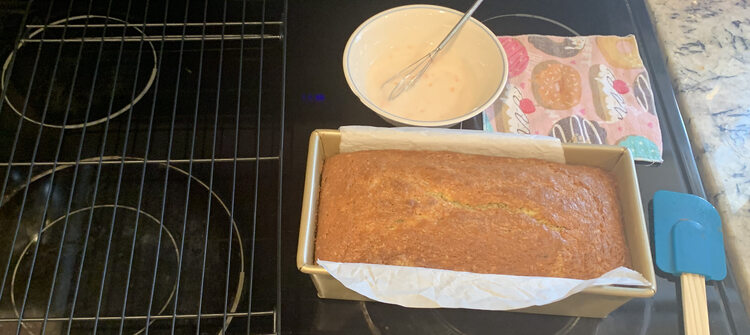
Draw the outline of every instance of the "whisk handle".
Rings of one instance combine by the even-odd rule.
[[[436,52],[444,48],[450,41],[453,37],[463,26],[469,19],[475,11],[484,0],[477,0],[472,6],[469,10],[467,10],[463,16],[441,42],[438,46],[435,51]]]

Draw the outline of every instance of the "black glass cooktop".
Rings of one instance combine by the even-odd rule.
[[[356,26],[377,12],[410,2],[350,0],[310,1],[297,0],[153,1],[26,1],[0,0],[0,62],[16,49],[16,58],[4,75],[0,114],[0,265],[0,333],[36,333],[46,323],[46,333],[139,333],[147,327],[153,333],[217,333],[226,326],[227,333],[345,334],[681,334],[682,324],[680,293],[675,278],[658,272],[657,293],[652,299],[634,299],[604,319],[595,319],[450,309],[410,309],[378,303],[319,299],[310,279],[294,267],[308,138],[313,129],[354,125],[390,126],[359,102],[346,84],[341,67],[343,47]],[[486,0],[474,16],[499,35],[538,33],[559,35],[634,34],[651,77],[664,143],[664,164],[637,167],[644,209],[657,189],[666,189],[705,196],[660,49],[643,0],[505,1]],[[707,286],[711,327],[713,334],[750,334],[750,325],[731,276]],[[464,11],[472,0],[439,0],[430,2]],[[456,127],[479,128],[482,122],[476,117]]]
[[[378,303],[329,300],[319,299],[310,279],[295,269],[295,257],[308,137],[313,129],[355,125],[390,126],[360,103],[347,87],[341,67],[343,50],[347,39],[360,23],[382,10],[411,3],[404,1],[352,1],[348,0],[317,2],[290,0],[288,10],[286,116],[287,121],[284,190],[284,216],[282,226],[282,302],[281,325],[283,333],[306,334],[680,334],[682,330],[680,291],[674,278],[658,271],[657,293],[652,299],[634,299],[604,319],[595,319],[450,309],[410,309]],[[527,34],[531,33],[560,35],[635,34],[645,63],[651,75],[664,142],[664,163],[659,166],[639,166],[637,171],[645,209],[656,190],[663,189],[704,195],[661,52],[643,0],[513,1],[485,1],[474,16],[499,35]],[[715,334],[749,334],[750,328],[732,276],[707,286],[711,331]],[[430,1],[435,4],[465,11],[473,1]],[[482,124],[477,117],[457,126],[465,128],[478,128]]]

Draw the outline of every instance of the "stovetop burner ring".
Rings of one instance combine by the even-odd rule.
[[[43,233],[58,223],[69,217],[83,212],[100,208],[114,208],[127,210],[139,213],[144,216],[157,225],[165,232],[171,243],[174,249],[176,259],[179,260],[179,249],[176,241],[173,235],[166,226],[162,225],[159,219],[144,211],[130,206],[110,204],[101,204],[90,207],[86,207],[80,208],[47,223],[42,230]],[[20,317],[15,298],[15,284],[18,271],[22,261],[32,245],[38,242],[38,234],[30,240],[22,250],[18,259],[14,267],[10,283],[10,295],[11,301],[16,317]],[[155,315],[161,314],[167,308],[174,297],[178,283],[175,282],[167,299],[162,306]],[[147,325],[133,334],[136,335],[141,334],[150,325],[156,320],[152,319]],[[33,334],[32,330],[23,322],[20,323],[28,332]]]
[[[373,302],[360,302],[359,307],[371,334],[380,335],[391,334],[395,335],[417,333],[428,333],[438,335],[462,335],[483,334],[491,332],[497,333],[498,326],[503,325],[511,333],[517,332],[526,334],[543,332],[558,335],[566,335],[575,330],[597,329],[597,321],[593,319],[584,320],[580,317],[549,316],[550,321],[542,327],[528,323],[534,316],[530,314],[511,312],[490,311],[443,308],[433,309],[407,308],[395,305]]]
[[[239,267],[237,275],[237,282],[234,296],[230,296],[231,305],[227,306],[227,314],[235,314],[240,302],[245,279],[245,259],[243,242],[237,223],[232,216],[229,208],[219,195],[204,182],[188,172],[176,166],[158,160],[155,164],[171,170],[191,179],[202,188],[210,192],[209,196],[215,200],[231,220],[232,234],[237,243],[237,251],[239,255]],[[1,208],[8,203],[10,199],[34,183],[52,174],[76,166],[72,164],[62,164],[52,168],[41,171],[32,176],[27,183],[9,191],[2,202]],[[145,163],[143,158],[128,156],[104,156],[80,159],[80,162],[86,165],[97,164],[114,164],[118,162],[126,164]],[[38,234],[35,234],[23,250],[16,263],[10,287],[12,292],[17,270],[21,260],[29,248],[34,243],[38,241]],[[221,328],[216,333],[221,334],[226,330],[233,319],[234,315],[229,315]],[[63,216],[41,228],[43,232],[52,227],[58,221],[66,216]],[[20,316],[15,302],[15,297],[11,296],[12,306],[16,317]],[[68,212],[67,216],[91,209],[90,206]],[[176,243],[171,233],[164,225],[160,225],[167,233],[168,237]],[[115,208],[111,203],[106,205],[95,205],[94,208]],[[125,208],[137,213],[132,207],[119,204],[117,208]],[[165,305],[165,308],[176,293],[174,289]],[[141,211],[147,217],[158,222],[153,216],[145,212]],[[29,331],[27,326],[22,322],[23,328]],[[134,335],[140,334],[144,329],[138,331]],[[163,307],[156,315],[160,314],[164,309]],[[179,256],[179,247],[175,251]],[[151,324],[153,319],[147,326]]]
[[[153,59],[153,67],[147,82],[143,89],[127,104],[115,112],[101,118],[88,122],[72,124],[65,124],[61,125],[48,123],[43,120],[37,120],[26,115],[25,110],[23,112],[19,111],[9,98],[7,94],[4,97],[6,103],[10,109],[25,120],[35,124],[50,128],[67,129],[78,129],[90,126],[98,125],[116,117],[129,110],[138,102],[143,98],[153,85],[156,77],[158,60],[155,47],[151,41],[145,40],[151,50],[151,54]],[[99,19],[115,21],[123,24],[127,27],[131,27],[137,31],[145,39],[147,36],[143,30],[139,29],[136,25],[132,25],[125,21],[114,17],[97,15],[80,15],[62,19],[49,23],[47,27],[37,28],[28,35],[26,39],[30,39],[41,33],[46,29],[52,26],[66,25],[72,21],[81,20]],[[8,79],[6,73],[13,58],[17,53],[25,44],[24,40],[20,40],[14,49],[14,51],[9,54],[4,63],[0,75],[0,91],[5,91],[8,86]],[[85,43],[82,36],[80,43]],[[45,43],[41,41],[38,43]]]
[[[502,18],[511,17],[516,17],[536,19],[548,22],[556,25],[560,27],[577,36],[581,36],[579,33],[570,27],[556,20],[552,19],[542,16],[530,14],[516,13],[518,14],[506,14],[494,16],[481,21],[482,23],[486,23],[493,20]]]

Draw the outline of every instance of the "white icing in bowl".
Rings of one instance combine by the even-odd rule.
[[[412,88],[390,102],[387,97],[393,87],[380,87],[385,80],[432,50],[444,37],[461,17],[462,13],[448,8],[428,5],[410,5],[391,9],[377,14],[363,23],[351,36],[344,51],[343,66],[347,82],[352,90],[364,104],[392,124],[399,125],[440,127],[453,125],[476,115],[491,105],[500,94],[507,80],[507,57],[495,34],[472,17],[449,45],[437,57],[424,76]]]

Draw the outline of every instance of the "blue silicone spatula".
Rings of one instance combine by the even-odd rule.
[[[681,284],[685,335],[709,334],[709,328],[705,284],[705,280],[722,280],[726,275],[725,252],[719,214],[711,204],[702,198],[694,195],[668,191],[656,191],[653,201],[654,236],[656,264],[662,271],[680,276]]]

